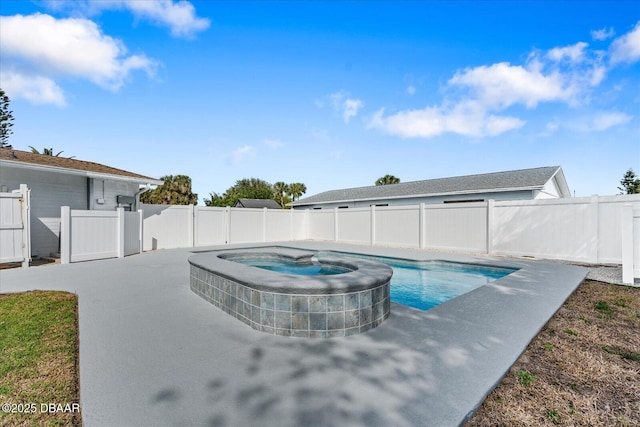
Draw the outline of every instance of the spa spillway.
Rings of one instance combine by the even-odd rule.
[[[323,338],[350,335],[363,332],[376,327],[386,320],[390,312],[390,281],[393,269],[383,264],[366,260],[325,257],[316,260],[313,252],[283,248],[255,248],[206,252],[189,257],[191,290],[220,309],[257,330],[267,333],[286,336]]]

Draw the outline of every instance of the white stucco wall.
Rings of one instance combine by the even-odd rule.
[[[118,207],[117,198],[118,195],[131,196],[135,196],[135,195],[139,188],[138,184],[125,181],[117,181],[93,178],[92,177],[90,186],[91,192],[89,203],[90,203],[89,210],[114,210]],[[98,203],[100,199],[103,203]]]

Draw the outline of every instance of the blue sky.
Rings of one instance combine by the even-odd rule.
[[[630,166],[640,175],[640,3],[633,1],[511,1],[309,2],[127,1],[3,1],[0,5],[0,85],[10,97],[15,123],[9,142],[17,149],[52,147],[63,154],[155,177],[171,174],[188,174],[201,201],[211,192],[222,193],[238,179],[254,177],[269,181],[302,182],[308,186],[307,196],[330,189],[370,185],[387,173],[408,181],[552,165],[562,165],[571,190],[578,196],[617,194],[620,179]]]

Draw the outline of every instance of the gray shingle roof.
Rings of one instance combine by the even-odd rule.
[[[371,186],[327,191],[292,202],[290,206],[300,206],[331,202],[340,202],[375,199],[400,198],[451,194],[505,191],[519,189],[540,189],[560,170],[560,166],[551,166],[535,168],[455,177],[442,178],[378,186]]]
[[[0,151],[0,160],[20,164],[20,163],[79,171],[89,172],[133,178],[137,180],[146,180],[152,183],[162,183],[162,181],[157,179],[120,169],[93,162],[62,157],[38,154],[3,147]]]
[[[278,209],[282,208],[279,203],[272,199],[256,199],[240,198],[236,203],[235,207],[254,208],[261,208]]]

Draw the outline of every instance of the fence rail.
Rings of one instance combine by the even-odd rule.
[[[306,216],[305,211],[262,209],[203,207],[199,206],[151,205],[142,205],[144,227],[143,240],[144,251],[185,247],[198,247],[239,243],[250,243],[301,240],[305,238]]]

